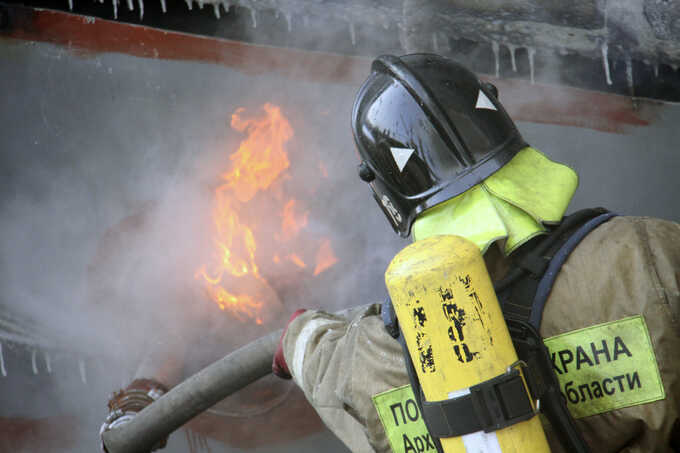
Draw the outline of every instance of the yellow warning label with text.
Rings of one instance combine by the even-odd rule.
[[[625,407],[652,402],[665,398],[665,394],[653,348],[643,316],[635,316],[620,320],[597,325],[573,331],[544,340],[552,358],[553,368],[559,380],[562,394],[572,415],[577,418],[598,414]]]
[[[410,385],[407,385],[386,391],[373,396],[373,400],[391,447],[394,453],[420,453],[429,451],[436,452],[436,447],[422,419]]]

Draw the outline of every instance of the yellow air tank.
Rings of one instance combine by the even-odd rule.
[[[386,285],[426,400],[439,401],[458,397],[470,392],[470,387],[503,374],[518,358],[480,251],[474,243],[458,236],[442,235],[415,242],[398,253],[389,265],[385,275]],[[539,418],[535,416],[529,419],[488,433],[481,431],[456,437],[440,438],[445,453],[457,453],[541,453],[550,451]]]

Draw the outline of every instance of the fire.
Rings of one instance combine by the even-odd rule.
[[[320,161],[318,166],[322,176],[325,178],[328,178],[328,171],[324,163]]]
[[[297,254],[293,253],[287,256],[287,258],[297,266],[303,269],[307,267],[305,263]]]
[[[290,239],[298,234],[302,228],[306,227],[308,222],[308,211],[300,212],[296,207],[297,203],[295,199],[290,199],[284,206],[282,214],[282,235],[284,240]]]
[[[264,114],[260,117],[245,117],[243,108],[237,109],[231,118],[231,127],[247,136],[230,156],[230,168],[221,175],[223,182],[215,191],[215,199],[212,214],[214,229],[213,239],[214,247],[212,259],[197,270],[196,276],[202,283],[206,293],[222,310],[228,310],[239,320],[253,319],[258,324],[262,323],[261,314],[267,298],[254,289],[258,280],[269,288],[257,265],[257,242],[254,232],[254,225],[247,225],[240,214],[249,212],[249,204],[258,192],[268,190],[275,181],[283,176],[290,165],[286,145],[293,136],[293,129],[279,107],[268,103],[263,106]],[[288,241],[299,235],[307,225],[309,215],[300,202],[290,198],[281,209],[281,233],[274,236],[279,240]],[[314,275],[321,273],[337,262],[329,240],[324,238],[317,253]],[[306,269],[305,259],[288,249],[281,254],[273,252],[272,262],[281,265],[291,263],[301,269]]]
[[[338,260],[334,253],[329,239],[324,239],[321,244],[317,252],[316,257],[316,264],[315,269],[313,274],[314,276],[318,275],[326,270],[336,264]]]
[[[220,175],[224,181],[215,191],[215,203],[212,214],[215,230],[214,241],[216,253],[210,266],[204,264],[197,272],[197,277],[202,278],[206,291],[222,310],[228,309],[239,319],[248,318],[255,319],[257,323],[261,323],[259,316],[263,306],[263,301],[258,300],[247,294],[234,294],[224,287],[226,277],[241,277],[248,275],[263,281],[256,262],[256,241],[251,228],[240,221],[239,212],[259,191],[267,189],[290,165],[284,144],[293,137],[293,129],[278,107],[271,104],[265,104],[263,118],[243,118],[244,109],[240,108],[232,115],[231,125],[235,130],[246,133],[247,137],[241,142],[237,151],[230,155],[231,167],[229,171]],[[228,283],[235,283],[230,278]]]
[[[279,107],[268,103],[264,105],[265,119],[260,121],[252,119],[244,120],[241,116],[245,109],[239,108],[232,116],[231,127],[240,132],[244,132],[249,136],[240,145],[239,149],[229,157],[232,162],[232,169],[221,176],[226,180],[225,187],[231,189],[239,202],[246,202],[252,199],[258,190],[263,190],[268,188],[290,164],[285,149],[285,143],[293,137],[293,130],[287,120],[282,114]]]

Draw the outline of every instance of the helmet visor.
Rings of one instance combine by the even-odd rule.
[[[452,124],[455,131],[461,141],[476,161],[480,160],[491,152],[501,147],[516,134],[516,129],[512,121],[493,95],[479,88],[478,90],[468,90],[474,95],[468,96],[461,102],[444,103],[443,107]]]

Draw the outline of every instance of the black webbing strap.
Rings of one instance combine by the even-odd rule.
[[[396,332],[391,334],[401,345],[407,372],[416,403],[421,414],[423,413],[423,406],[424,396],[419,381],[418,376],[412,361],[402,333],[397,320],[390,298],[388,297],[382,305],[382,311],[391,312],[393,316],[389,316],[393,319],[394,324],[391,332]],[[422,417],[426,427],[432,438],[438,453],[443,453],[440,437],[433,436],[428,419]],[[389,327],[387,332],[390,332]]]
[[[514,253],[512,258],[513,268],[506,277],[493,285],[505,316],[530,322],[537,330],[540,325],[540,316],[555,278],[548,280],[544,278],[548,269],[552,268],[553,278],[558,273],[561,265],[575,247],[589,232],[615,215],[603,208],[595,208],[581,210],[565,217],[561,223],[546,235],[538,237],[521,247]],[[537,295],[542,280],[545,288]],[[552,262],[558,255],[561,259],[559,263]]]
[[[536,412],[522,375],[514,364],[508,368],[506,373],[471,387],[468,394],[442,401],[422,401],[422,417],[427,420],[431,435],[438,437],[455,437],[479,431],[492,432],[528,419],[534,416]]]
[[[537,330],[527,322],[506,317],[506,322],[515,348],[519,357],[527,363],[524,376],[531,394],[540,401],[540,409],[546,416],[565,450],[571,453],[589,453],[589,448],[577,427],[574,420],[566,406],[566,402],[560,392],[560,386],[554,370],[549,352]]]

